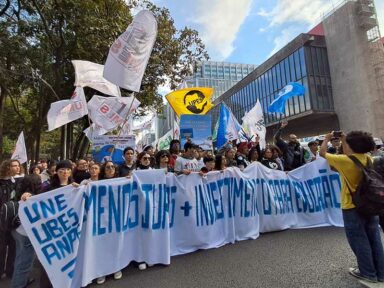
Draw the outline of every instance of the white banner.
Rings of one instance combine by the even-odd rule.
[[[134,112],[141,103],[134,97],[122,97],[118,98],[112,97],[106,97],[94,95],[90,101],[88,102],[89,116],[93,123],[99,126],[108,131],[110,131],[123,124],[128,115]]]
[[[104,66],[99,64],[94,63],[89,61],[77,60],[71,60],[75,70],[75,86],[90,87],[105,94],[113,96],[121,97],[120,88],[107,80],[103,76]]]
[[[262,108],[260,103],[258,99],[257,102],[255,106],[242,118],[243,124],[242,122],[242,127],[246,133],[249,137],[253,137],[253,141],[257,134],[260,137],[259,142],[260,148],[263,149],[266,147],[266,139],[265,141],[266,133],[266,129],[263,114]]]
[[[210,172],[204,178],[195,173],[188,176],[183,175],[178,177],[171,173],[165,174],[163,170],[139,170],[134,172],[132,179],[122,178],[92,182],[87,186],[76,188],[69,186],[35,196],[21,203],[19,211],[21,220],[40,260],[55,287],[75,287],[86,286],[95,278],[113,273],[124,268],[132,261],[169,264],[171,256],[187,253],[200,249],[215,248],[237,240],[256,239],[261,232],[275,231],[290,228],[305,228],[329,225],[342,226],[343,222],[340,207],[340,182],[339,175],[331,170],[324,159],[319,159],[296,170],[286,173],[269,169],[259,163],[252,164],[242,172],[236,168],[230,168],[222,172],[218,171]]]
[[[141,82],[156,38],[157,32],[157,24],[156,20],[151,12],[146,10],[142,10],[134,18],[132,23],[128,27],[126,31],[113,43],[109,51],[108,57],[104,69],[104,77],[113,83],[121,87],[131,91],[138,92],[140,91]]]
[[[11,158],[13,160],[17,160],[22,164],[26,162],[27,162],[27,152],[26,148],[24,135],[23,131],[19,134],[14,151]]]
[[[76,87],[76,88],[72,95],[70,100],[63,100],[52,103],[49,110],[47,115],[48,127],[48,131],[51,131],[59,127],[68,123],[76,120],[88,114],[87,102],[86,101],[83,89],[82,87]]]

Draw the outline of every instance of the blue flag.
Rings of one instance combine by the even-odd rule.
[[[290,82],[280,91],[277,98],[272,102],[268,108],[268,112],[271,113],[278,113],[285,114],[285,104],[287,100],[295,96],[303,96],[305,93],[305,87],[302,85],[298,83],[294,82]]]
[[[245,133],[241,126],[229,108],[223,103],[221,103],[218,123],[217,136],[217,140],[216,147],[220,148],[227,142],[233,140],[248,141],[248,138]]]

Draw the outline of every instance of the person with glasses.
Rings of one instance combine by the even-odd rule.
[[[115,166],[112,161],[107,161],[101,166],[100,179],[108,179],[115,178],[117,175],[117,171]]]
[[[171,157],[170,153],[166,150],[161,150],[156,154],[155,158],[156,162],[156,166],[154,166],[158,169],[163,169],[167,172],[174,172],[173,168],[171,166],[170,168],[169,162]]]
[[[88,179],[83,180],[80,184],[81,185],[85,185],[89,183],[90,182],[97,181],[101,179],[100,176],[101,168],[100,164],[96,163],[92,163],[94,164],[90,165],[89,174],[90,172],[90,178]]]
[[[151,158],[150,154],[145,151],[139,153],[137,159],[136,166],[136,170],[139,170],[152,169],[150,165],[151,165]]]

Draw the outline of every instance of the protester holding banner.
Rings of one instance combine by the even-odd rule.
[[[273,155],[273,157],[278,164],[279,166],[279,170],[284,171],[284,164],[283,155],[280,149],[275,145],[270,145],[268,146],[272,149]]]
[[[280,170],[280,166],[273,157],[273,153],[271,147],[267,146],[261,153],[262,157],[261,163],[270,169],[276,170]]]
[[[131,174],[134,169],[135,171],[136,166],[134,160],[134,149],[131,147],[127,147],[123,150],[123,154],[125,162],[119,166],[119,170],[118,172],[119,177],[123,177],[127,176]]]
[[[155,159],[154,154],[155,156],[155,150],[153,146],[152,145],[148,145],[144,147],[143,151],[147,152],[150,156],[150,167],[154,168],[155,166],[155,161],[156,163]]]
[[[319,147],[319,143],[316,141],[310,141],[308,144],[309,150],[307,154],[306,155],[305,159],[306,163],[307,163],[317,160],[319,156],[318,147]]]
[[[177,139],[173,139],[172,141],[171,139],[169,151],[171,155],[171,157],[169,160],[169,164],[170,168],[174,170],[176,162],[177,157],[180,155],[180,141]]]
[[[51,182],[47,190],[48,191],[49,191],[69,185],[73,183],[74,182],[71,173],[72,175],[72,162],[68,160],[64,160],[59,162],[56,166],[56,173],[52,178]],[[48,288],[52,287],[52,285],[43,267],[41,265],[40,270],[41,273],[40,278],[40,288]]]
[[[143,170],[152,169],[151,164],[151,155],[144,151],[138,154],[136,164],[136,170]]]
[[[94,163],[90,165],[89,174],[90,172],[90,177],[89,179],[85,179],[79,184],[81,185],[85,185],[89,183],[89,182],[96,181],[100,180],[100,176],[101,168],[100,164],[96,163]]]
[[[209,155],[203,158],[204,165],[201,169],[202,172],[207,173],[214,170],[215,164],[215,157]]]
[[[50,161],[49,165],[48,165],[47,169],[46,169],[40,174],[41,180],[43,184],[43,186],[46,181],[50,181],[51,177],[56,173],[56,166],[57,162],[55,161]]]
[[[155,168],[159,169],[163,169],[167,172],[174,172],[174,171],[169,165],[169,161],[171,157],[170,153],[166,150],[160,150],[160,151],[156,153],[155,160],[156,160],[156,164]]]
[[[23,226],[18,223],[19,227],[14,227],[15,229],[11,232],[14,239],[16,243],[16,256],[14,266],[14,272],[12,277],[11,288],[23,288],[32,283],[35,280],[32,278],[28,278],[31,270],[32,270],[34,260],[36,256],[34,249],[27,235]],[[24,177],[22,181],[21,188],[17,193],[16,198],[17,201],[27,201],[27,199],[34,195],[41,194],[41,178],[35,174],[31,174]]]
[[[374,149],[374,141],[370,133],[359,131],[353,131],[345,135],[343,133],[341,137],[343,150],[348,155],[332,155],[331,153],[327,153],[328,144],[335,135],[332,133],[327,134],[321,146],[320,155],[326,159],[330,165],[336,169],[340,174],[342,184],[341,193],[341,205],[344,224],[346,234],[349,244],[357,259],[358,268],[349,268],[349,272],[352,276],[372,282],[384,282],[384,253],[378,226],[379,220],[379,216],[366,216],[359,213],[353,203],[351,193],[355,192],[362,178],[362,173],[359,167],[347,156],[352,155],[365,165],[369,162],[370,158],[367,153]]]
[[[225,154],[227,165],[227,167],[237,167],[237,163],[235,159],[236,155],[236,153],[235,149],[233,149],[232,145],[228,144],[230,145],[226,145],[225,152],[224,156]]]
[[[10,200],[15,198],[17,192],[21,188],[22,178],[20,177],[23,173],[23,169],[18,160],[6,160],[1,163],[0,168],[0,205],[2,205]],[[12,278],[13,271],[14,267],[15,255],[15,242],[9,232],[0,231],[0,278],[5,274],[8,278]]]
[[[237,150],[236,159],[235,157],[237,163],[237,167],[242,171],[250,164],[248,160],[248,152],[249,154],[248,142],[240,142],[238,145]]]
[[[259,161],[260,157],[260,150],[256,147],[252,147],[249,151],[248,156],[247,158],[250,163]]]
[[[117,173],[117,170],[113,162],[111,161],[106,161],[101,167],[100,175],[100,179],[108,179],[115,178]]]
[[[289,141],[285,142],[281,137],[282,130],[288,125],[288,121],[284,121],[274,136],[274,140],[276,145],[282,150],[284,159],[284,166],[285,164],[284,171],[290,171],[301,166],[305,164],[304,155],[305,152],[303,147],[301,147],[299,143],[295,134],[289,134]]]
[[[221,154],[217,154],[215,157],[215,163],[214,170],[218,171],[222,171],[227,168],[226,163],[226,158],[225,156]]]
[[[194,157],[196,152],[196,150],[198,147],[194,144],[190,142],[186,142],[184,146],[184,152],[182,156],[176,158],[175,171],[177,174],[181,174],[188,175],[192,172],[198,172],[200,171],[199,167],[198,162]]]
[[[89,166],[87,161],[84,159],[79,159],[76,164],[76,167],[73,172],[73,176],[74,182],[78,183],[80,184],[83,180],[88,179],[91,177],[91,176],[88,170]]]

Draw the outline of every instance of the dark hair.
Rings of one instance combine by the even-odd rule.
[[[223,157],[224,158],[226,157],[222,154],[217,154],[215,158],[215,164],[214,169],[217,170],[222,170],[221,166],[222,166]]]
[[[153,149],[155,148],[151,145],[146,146],[143,150],[143,151],[147,152],[149,149]]]
[[[374,150],[375,146],[375,143],[371,134],[367,132],[359,131],[352,131],[348,133],[346,137],[346,141],[349,146],[352,150],[353,152],[358,153],[367,153]]]
[[[108,163],[112,163],[112,164],[115,168],[115,172],[113,177],[112,178],[116,177],[118,175],[117,173],[117,169],[113,162],[111,161],[105,161],[101,166],[100,174],[99,175],[99,179],[108,179],[110,178],[105,178],[105,174],[106,166]]]
[[[32,174],[28,175],[27,175],[22,179],[21,186],[21,192],[19,196],[26,192],[29,192],[34,195],[40,194],[42,189],[41,179],[38,175]]]
[[[174,149],[173,150],[172,146],[177,143],[180,144],[180,141],[178,139],[174,139],[170,141],[169,152],[172,153],[173,153]]]
[[[263,158],[264,156],[265,158],[265,152],[268,150],[270,150],[272,154],[273,154],[273,150],[270,146],[266,146],[268,147],[265,147],[265,149],[263,149],[261,153]],[[273,155],[271,156],[273,159]]]
[[[29,170],[29,174],[33,174],[34,169],[37,168],[40,170],[40,174],[42,172],[42,168],[38,165],[34,164],[36,165],[32,165]]]
[[[149,162],[148,166],[145,166],[141,164],[141,159],[142,159],[144,155],[148,154],[149,156],[149,153],[145,151],[140,152],[137,156],[136,167],[142,169],[144,167],[150,167],[150,164],[152,163]]]
[[[188,149],[197,149],[198,147],[198,146],[190,142],[186,142],[184,145],[184,149],[185,153]]]
[[[155,156],[155,159],[156,167],[159,167],[160,163],[160,160],[163,155],[167,155],[169,160],[171,157],[170,153],[168,152],[170,151],[165,150],[161,150],[157,152]]]
[[[123,155],[125,155],[125,153],[129,150],[133,151],[134,153],[134,149],[131,147],[130,146],[126,147],[123,151]]]
[[[259,152],[257,148],[258,147],[252,147],[249,151],[248,156],[249,157],[247,157],[249,161],[252,161],[252,155],[256,152],[258,156],[257,159],[258,157],[257,161],[260,157]]]
[[[318,146],[319,145],[318,141],[311,141],[308,143],[308,147],[315,145]]]
[[[203,158],[204,165],[205,164],[208,162],[215,161],[215,158],[211,156],[207,156]]]
[[[278,146],[274,145],[268,145],[268,147],[272,150],[273,154],[275,150],[278,154],[280,158],[281,156],[282,158],[283,154],[281,150]]]

